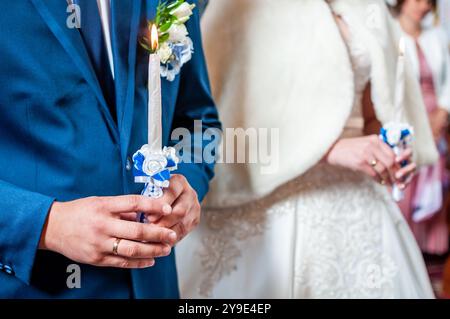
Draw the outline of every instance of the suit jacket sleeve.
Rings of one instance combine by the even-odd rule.
[[[48,212],[54,200],[53,198],[47,196],[22,189],[6,182],[0,180],[0,262],[3,268],[6,266],[12,270],[10,274],[16,276],[25,283],[29,284],[35,257],[38,247],[43,227],[47,218]]]
[[[217,111],[211,93],[210,85],[202,45],[199,18],[199,12],[196,8],[193,15],[187,24],[189,34],[194,44],[194,53],[191,60],[183,66],[180,76],[180,88],[174,118],[173,129],[181,127],[186,128],[191,132],[191,142],[193,146],[189,155],[191,159],[191,163],[181,163],[177,172],[185,176],[188,180],[190,184],[196,191],[201,202],[209,189],[209,183],[213,176],[214,163],[207,163],[198,158],[198,155],[203,153],[205,146],[211,143],[219,144],[220,140],[204,140],[203,133],[208,129],[213,128],[220,129],[221,125],[219,121]],[[194,121],[201,121],[201,130],[194,130]],[[180,141],[171,141],[172,145]]]

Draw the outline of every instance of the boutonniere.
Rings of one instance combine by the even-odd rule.
[[[169,81],[173,81],[180,72],[184,64],[191,60],[194,49],[193,44],[185,24],[191,17],[196,4],[190,4],[184,0],[176,0],[172,2],[165,1],[158,4],[157,11],[154,21],[148,21],[148,29],[150,33],[156,27],[158,34],[158,40],[159,46],[155,49],[149,36],[144,36],[140,42],[141,46],[146,50],[152,54],[158,54],[161,64],[161,77],[165,78]]]

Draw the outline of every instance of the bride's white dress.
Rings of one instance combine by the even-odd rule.
[[[324,164],[319,164],[302,176],[282,186],[271,195],[249,206],[215,211],[205,210],[200,228],[177,247],[177,260],[181,295],[185,298],[420,298],[433,298],[432,290],[421,254],[413,236],[387,189],[362,174],[345,169]],[[359,136],[363,135],[362,98],[363,92],[368,83],[371,65],[369,55],[354,35],[348,44],[356,82],[356,96],[353,111],[344,131],[343,136]]]

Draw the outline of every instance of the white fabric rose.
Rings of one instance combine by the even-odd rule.
[[[164,42],[166,43],[162,43],[160,47],[157,52],[160,59],[163,64],[167,63],[170,59],[172,55],[172,50],[168,43]]]
[[[189,20],[190,16],[194,13],[193,12],[192,10],[195,8],[195,4],[190,4],[186,2],[170,12],[170,14],[174,15],[178,20],[180,23],[184,23]]]
[[[174,43],[177,42],[181,42],[187,37],[188,33],[188,31],[185,25],[183,24],[174,24],[170,27],[169,32],[169,41]]]
[[[144,173],[148,175],[149,176],[151,176],[160,172],[166,168],[167,164],[167,160],[164,155],[160,154],[147,154],[149,153],[145,154],[145,158],[142,169]]]

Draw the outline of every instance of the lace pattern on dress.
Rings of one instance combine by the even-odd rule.
[[[215,284],[237,269],[237,260],[242,254],[241,247],[244,241],[259,235],[270,229],[270,219],[285,214],[296,214],[298,228],[295,266],[294,283],[294,291],[302,291],[299,297],[310,296],[316,298],[344,298],[364,296],[368,298],[391,298],[393,282],[398,270],[391,257],[384,254],[382,250],[381,226],[382,214],[390,214],[389,209],[394,209],[390,196],[386,189],[363,175],[355,172],[326,165],[318,165],[303,176],[286,184],[271,195],[257,202],[234,209],[206,210],[203,216],[209,235],[203,238],[200,247],[195,253],[200,257],[203,274],[199,289],[200,296],[210,297]]]

